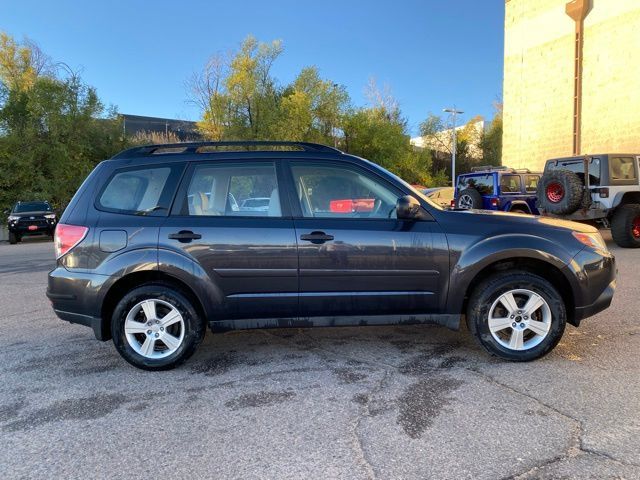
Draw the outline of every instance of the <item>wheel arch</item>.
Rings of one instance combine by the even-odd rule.
[[[560,295],[565,301],[567,313],[567,321],[573,325],[576,325],[575,318],[575,302],[574,293],[570,283],[566,277],[556,265],[540,259],[528,257],[514,257],[512,258],[501,259],[487,265],[477,272],[467,286],[461,308],[461,313],[466,315],[469,299],[473,292],[484,280],[497,273],[509,271],[520,271],[534,274],[550,282],[558,291]]]
[[[102,302],[101,313],[101,328],[104,340],[109,340],[111,337],[111,322],[113,313],[118,302],[127,292],[139,286],[149,283],[160,283],[171,286],[187,297],[192,303],[204,322],[206,322],[206,316],[203,304],[197,294],[183,281],[165,272],[157,270],[148,270],[130,273],[120,278],[109,287]]]
[[[629,191],[625,192],[618,192],[615,197],[612,204],[614,208],[623,205],[631,203],[634,204],[640,204],[640,191]]]
[[[576,297],[580,292],[579,281],[569,267],[576,251],[572,254],[558,243],[543,237],[519,234],[520,235],[502,235],[483,240],[465,251],[452,268],[446,304],[446,312],[465,315],[469,296],[478,283],[491,274],[510,269],[524,270],[538,275],[552,282],[567,300],[568,322],[575,325],[574,306],[579,304],[583,299]],[[518,245],[520,248],[512,248],[511,245]]]
[[[519,210],[523,210],[529,213],[530,214],[532,213],[531,209],[527,203],[526,201],[520,200],[515,200],[510,203],[509,211]]]

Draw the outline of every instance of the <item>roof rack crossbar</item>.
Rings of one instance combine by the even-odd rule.
[[[112,157],[112,159],[137,157],[153,155],[156,151],[166,149],[184,149],[179,154],[189,154],[198,153],[199,149],[204,147],[263,146],[286,147],[297,147],[305,151],[320,152],[343,153],[339,150],[325,145],[307,142],[285,141],[204,141],[202,142],[195,142],[156,144],[130,148],[119,153]]]

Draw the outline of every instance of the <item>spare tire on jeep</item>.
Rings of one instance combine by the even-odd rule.
[[[543,175],[539,182],[537,192],[537,206],[549,213],[558,214],[569,214],[575,212],[581,205],[583,198],[583,182],[577,174],[571,171],[559,169],[561,170],[550,170]]]
[[[468,188],[461,191],[455,201],[455,207],[459,209],[482,209],[483,205],[483,201],[482,196],[479,191],[474,188]]]

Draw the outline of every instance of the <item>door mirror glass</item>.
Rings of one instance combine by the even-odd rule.
[[[398,219],[405,220],[429,220],[429,215],[422,207],[416,198],[410,195],[406,195],[398,199],[396,205],[396,214]]]

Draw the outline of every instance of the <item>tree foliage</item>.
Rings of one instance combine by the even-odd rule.
[[[79,76],[72,74],[63,77],[55,75],[55,70],[43,67],[44,63],[38,62],[33,49],[26,45],[17,43],[5,34],[0,35],[0,60],[2,67],[0,78],[0,204],[3,210],[10,207],[16,200],[47,199],[57,208],[65,206],[82,181],[99,160],[110,157],[123,146],[115,111],[108,111],[99,99],[95,89],[83,83]]]
[[[502,165],[502,141],[503,127],[502,104],[499,103],[495,105],[495,114],[489,126],[484,131],[479,143],[482,150],[483,159],[483,163],[490,165]]]
[[[431,162],[429,152],[417,151],[411,146],[408,128],[396,101],[387,89],[379,90],[372,80],[368,86],[369,107],[354,108],[344,87],[321,77],[316,66],[304,67],[289,85],[281,86],[271,73],[273,64],[283,53],[281,42],[262,43],[249,36],[237,52],[229,54],[218,53],[211,57],[201,72],[194,74],[187,83],[192,102],[201,108],[202,117],[198,125],[203,136],[212,140],[231,139],[241,140],[272,139],[315,142],[338,146],[349,152],[378,162],[413,183],[434,184],[430,174]]]
[[[501,112],[498,108],[494,117],[488,126],[484,124],[482,116],[476,116],[470,119],[467,123],[456,128],[456,174],[469,172],[474,166],[483,165],[501,165],[502,121]],[[424,139],[426,148],[432,151],[434,172],[439,172],[446,177],[451,178],[451,164],[453,147],[452,126],[446,118],[431,114],[420,124],[420,135]]]

